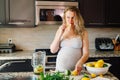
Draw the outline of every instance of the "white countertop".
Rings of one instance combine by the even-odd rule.
[[[17,59],[15,60],[20,59],[32,59],[32,54],[35,52],[32,50],[26,50],[24,51],[19,51],[11,53],[0,53],[0,60],[8,60]]]

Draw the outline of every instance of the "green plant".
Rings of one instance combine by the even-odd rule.
[[[52,74],[50,73],[48,73],[44,75],[44,73],[40,73],[40,78],[39,76],[38,80],[70,80],[70,77],[68,76],[63,75],[65,74],[58,72],[56,72]],[[72,80],[74,80],[73,78]]]

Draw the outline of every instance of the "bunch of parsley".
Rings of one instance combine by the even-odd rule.
[[[48,73],[44,75],[44,73],[41,73],[39,79],[37,80],[70,80],[70,77],[68,76],[63,75],[65,74],[58,72],[56,72],[52,74]],[[72,80],[74,80],[73,78]]]

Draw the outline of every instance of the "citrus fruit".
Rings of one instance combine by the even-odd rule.
[[[93,68],[97,62],[95,61],[91,63],[93,64]]]
[[[103,77],[103,74],[100,74],[99,77]]]
[[[71,76],[71,71],[69,70],[65,70],[65,75],[69,76],[70,74]]]
[[[91,63],[87,63],[86,66],[91,67],[95,66]]]
[[[75,70],[70,73],[74,76],[77,76],[78,74],[79,73]]]
[[[104,64],[104,60],[102,59],[101,59],[96,62],[101,62],[99,63]]]
[[[91,72],[91,77],[94,78],[96,77],[96,74],[92,73]]]
[[[104,64],[101,62],[96,62],[95,67],[96,68],[102,68]]]
[[[90,78],[88,77],[84,77],[80,80],[90,80]]]
[[[104,63],[103,67],[107,67],[109,65],[105,64]]]

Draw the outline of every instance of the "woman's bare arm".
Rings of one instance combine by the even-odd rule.
[[[82,56],[77,63],[75,69],[79,71],[79,69],[81,69],[83,65],[87,60],[89,56],[89,47],[88,34],[86,30],[83,37],[83,43],[82,52]]]
[[[58,50],[60,46],[61,37],[62,37],[65,27],[65,25],[61,25],[57,31],[54,39],[51,45],[50,44],[50,49],[52,53],[56,53]]]

